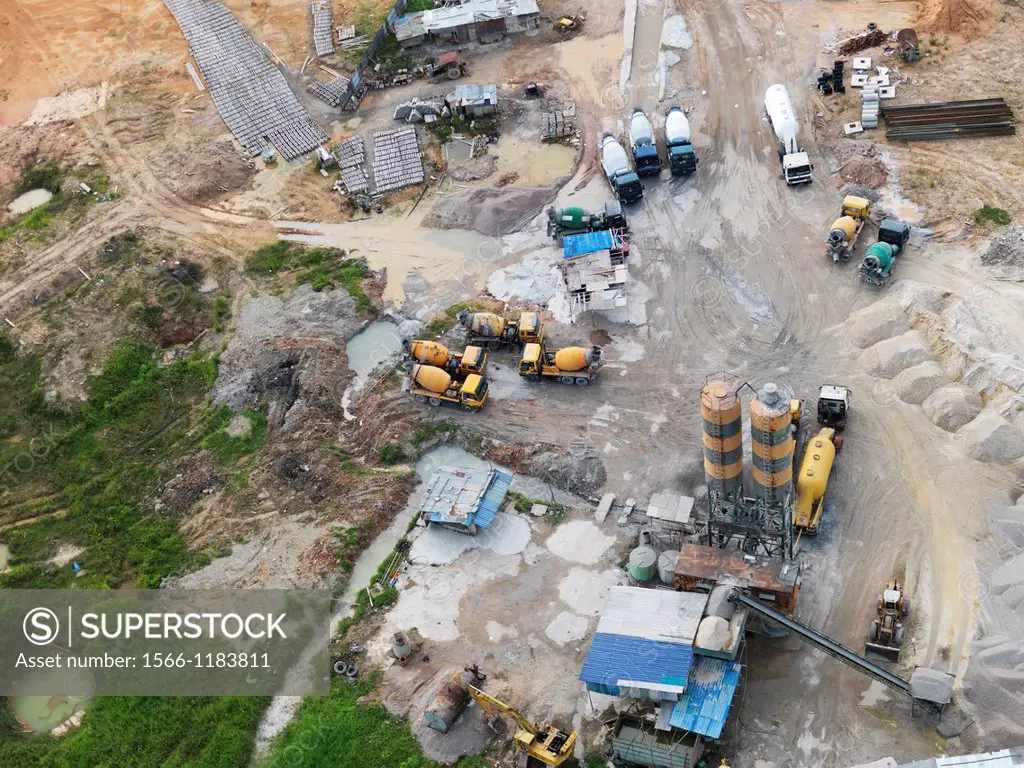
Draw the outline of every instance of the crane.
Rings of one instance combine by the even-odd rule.
[[[572,757],[578,734],[574,731],[568,734],[551,725],[541,728],[534,724],[515,708],[497,699],[470,685],[468,689],[471,697],[493,720],[500,720],[502,715],[508,715],[517,725],[514,741],[516,747],[530,757],[546,766],[561,766]]]

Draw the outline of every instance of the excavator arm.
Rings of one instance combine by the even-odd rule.
[[[521,713],[509,705],[497,699],[470,685],[468,688],[470,695],[484,711],[493,716],[498,715],[508,715],[522,729],[537,737],[541,731]]]

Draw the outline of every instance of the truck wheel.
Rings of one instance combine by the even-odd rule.
[[[574,381],[573,377],[560,377],[559,381],[562,383],[567,384],[572,384]]]
[[[435,397],[431,397],[427,400],[431,406],[438,407],[441,405],[441,400]]]
[[[880,625],[878,619],[872,622],[869,628],[869,640],[872,642],[876,642],[878,638],[879,627]]]
[[[526,377],[529,381],[534,382],[538,382],[541,380],[541,376],[538,374],[531,374]]]
[[[589,379],[582,377],[577,377],[575,380],[575,384],[578,386],[582,386],[584,387],[589,385]]]
[[[903,599],[903,605],[901,614],[903,619],[907,619],[910,614],[910,601],[908,597],[904,596]]]
[[[904,628],[900,626],[896,628],[893,639],[894,646],[901,647],[904,640]]]
[[[461,407],[463,409],[471,412],[477,410],[475,407],[469,404],[462,404]]]
[[[428,398],[424,395],[418,394],[414,396],[417,401],[421,403],[428,403]]]

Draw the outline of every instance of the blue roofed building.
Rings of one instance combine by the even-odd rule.
[[[693,643],[708,596],[704,594],[619,586],[612,588],[606,600],[596,632],[580,676],[588,691],[622,697],[669,702],[677,702],[683,697],[694,658]]]
[[[685,693],[672,707],[667,724],[673,728],[695,733],[714,739],[721,737],[735,693],[739,684],[742,667],[739,663],[711,657],[696,655],[692,665]]]
[[[493,522],[502,504],[512,482],[512,475],[495,469],[478,469],[443,467],[437,469],[428,482],[419,510],[420,517],[427,523],[448,527],[463,533],[474,534],[480,529],[489,527]]]

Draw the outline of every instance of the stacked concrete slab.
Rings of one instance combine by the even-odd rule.
[[[342,77],[337,77],[326,83],[318,80],[312,80],[307,86],[307,91],[317,98],[330,106],[335,107],[339,106],[341,102],[349,82],[348,78]]]
[[[422,182],[425,176],[415,130],[412,126],[375,132],[373,144],[373,175],[377,192],[386,192]]]
[[[367,191],[369,187],[368,176],[365,167],[365,147],[361,136],[354,136],[340,143],[336,148],[334,152],[341,170],[341,182],[349,194],[353,194]]]
[[[313,22],[313,39],[314,49],[318,57],[327,56],[333,54],[335,50],[332,33],[332,20],[330,0],[316,0],[310,5]]]
[[[163,0],[182,30],[219,112],[233,134],[252,156],[260,154],[270,142],[285,159],[293,159],[311,151],[327,141],[327,136],[308,114],[281,74],[272,64],[265,53],[221,3],[202,0]]]

